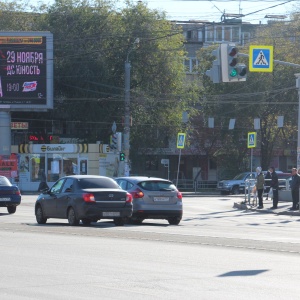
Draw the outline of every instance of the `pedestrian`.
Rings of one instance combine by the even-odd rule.
[[[274,167],[270,167],[269,170],[269,171],[271,175],[271,181],[270,188],[272,188],[273,194],[273,206],[269,209],[277,209],[278,207],[278,176],[276,172]]]
[[[38,192],[41,192],[46,190],[50,188],[48,186],[47,184],[46,175],[43,169],[40,169],[39,173],[40,177],[40,183],[38,188]]]
[[[259,201],[259,205],[258,205],[257,209],[262,209],[263,207],[263,197],[264,183],[265,181],[264,176],[262,172],[262,168],[261,167],[257,167],[256,170],[257,174],[256,181],[256,189]]]
[[[267,196],[266,194],[266,199],[264,200],[268,200],[270,190],[271,180],[271,175],[269,171],[267,171],[265,178],[265,182],[266,192]]]
[[[290,184],[292,197],[293,203],[292,208],[291,206],[290,210],[297,210],[297,207],[299,207],[299,194],[300,180],[300,176],[296,168],[292,168],[292,178]]]

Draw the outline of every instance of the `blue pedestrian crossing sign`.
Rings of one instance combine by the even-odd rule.
[[[273,72],[273,46],[265,46],[251,45],[249,48],[249,70],[252,72]]]
[[[248,132],[248,140],[247,147],[250,148],[255,148],[256,146],[256,139],[257,133],[255,132]]]
[[[184,133],[178,133],[177,142],[177,148],[179,149],[183,149],[185,144],[185,140],[186,134]]]

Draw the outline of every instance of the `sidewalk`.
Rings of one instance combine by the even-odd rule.
[[[249,206],[248,200],[246,204],[245,205],[244,199],[237,203],[235,198],[234,202],[235,200],[233,207],[236,208],[240,210],[247,210],[254,211],[260,213],[271,213],[279,215],[281,215],[300,216],[300,210],[292,211],[289,209],[293,206],[291,202],[279,202],[278,204],[278,208],[276,209],[269,209],[273,206],[273,202],[270,200],[264,200],[264,208],[262,209],[257,209],[257,205],[252,205],[252,198]]]
[[[269,209],[273,206],[272,200],[264,200],[264,209],[257,209],[257,205],[254,205],[254,200],[252,196],[250,199],[250,206],[247,200],[245,204],[245,197],[240,195],[220,195],[219,193],[213,192],[182,192],[184,197],[210,197],[208,196],[215,197],[222,197],[231,198],[234,203],[233,208],[236,208],[240,210],[244,210],[253,211],[259,213],[270,213],[274,214],[281,215],[300,216],[300,210],[294,211],[289,210],[292,206],[292,202],[284,201],[278,203],[278,208],[274,210]]]

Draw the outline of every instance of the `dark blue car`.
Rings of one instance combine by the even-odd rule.
[[[15,185],[11,184],[11,182],[4,176],[0,176],[0,207],[7,207],[8,213],[12,214],[16,212],[16,208],[21,202],[21,194],[19,188]]]

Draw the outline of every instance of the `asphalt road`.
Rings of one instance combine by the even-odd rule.
[[[5,208],[0,208],[0,277],[0,299],[173,299],[256,299],[297,299],[299,295],[300,268],[298,263],[300,248],[300,217],[252,212],[233,209],[234,198],[225,196],[184,198],[184,216],[179,226],[171,226],[164,220],[147,220],[140,226],[128,225],[116,228],[112,222],[102,220],[89,227],[83,226],[69,227],[66,220],[50,219],[46,225],[37,225],[33,214],[34,196],[23,196],[23,201],[14,215],[7,215]]]

